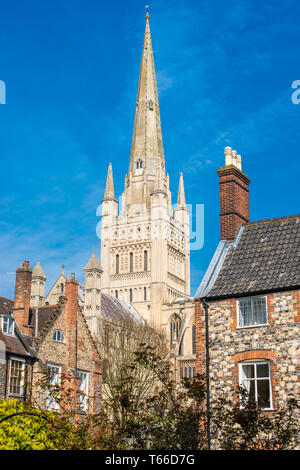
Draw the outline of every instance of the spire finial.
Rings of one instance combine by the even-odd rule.
[[[114,198],[114,189],[113,180],[112,165],[110,162],[109,165],[107,175],[106,186],[105,191],[104,198]]]
[[[183,176],[182,171],[180,174],[179,184],[178,195],[177,204],[178,208],[183,208],[186,206],[185,197],[184,187]]]
[[[150,17],[150,15],[148,9],[149,9],[149,5],[146,5],[145,7],[147,12],[145,18],[146,16],[147,21]]]

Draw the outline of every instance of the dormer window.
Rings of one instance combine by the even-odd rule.
[[[14,325],[15,321],[13,317],[9,316],[3,316],[2,319],[2,331],[4,334],[13,335],[14,335]]]
[[[58,329],[57,331],[56,329],[53,335],[53,339],[54,341],[64,343],[64,336],[62,331]]]

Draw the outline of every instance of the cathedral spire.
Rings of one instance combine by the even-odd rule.
[[[180,173],[179,186],[178,192],[177,207],[180,208],[184,208],[186,205],[184,187],[184,185],[182,172]]]
[[[157,158],[161,159],[164,168],[164,155],[161,128],[159,105],[152,46],[149,19],[150,15],[147,11],[146,20],[146,24],[143,49],[139,81],[133,134],[129,170],[133,175],[136,168],[143,168],[145,173],[155,175],[157,166]]]
[[[114,193],[113,176],[112,169],[112,165],[110,162],[109,165],[107,175],[106,186],[105,190],[104,199],[110,198],[109,199],[113,198],[113,199],[115,198]]]

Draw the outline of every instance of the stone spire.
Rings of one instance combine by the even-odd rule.
[[[86,271],[87,271],[95,269],[101,271],[102,271],[102,268],[100,263],[95,254],[95,252],[93,252],[93,254],[84,269]]]
[[[156,80],[149,22],[149,13],[146,14],[146,25],[141,65],[136,106],[136,110],[129,167],[129,174],[134,173],[136,162],[140,160],[145,173],[155,175],[157,166],[156,162],[158,157],[162,162],[163,169],[164,167],[164,156],[161,127],[159,105]]]
[[[182,172],[180,173],[179,186],[178,192],[177,207],[180,208],[184,208],[186,205],[184,187],[183,176]]]
[[[109,165],[107,175],[106,186],[105,190],[104,199],[113,199],[115,198],[114,193],[113,176],[112,169],[112,165],[110,162]]]
[[[47,278],[40,264],[39,259],[33,269],[32,278],[41,278],[46,281],[47,279]]]

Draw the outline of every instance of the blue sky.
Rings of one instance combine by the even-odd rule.
[[[47,1],[0,1],[0,80],[5,81],[7,89],[6,105],[0,105],[0,151],[2,174],[0,192],[0,295],[12,297],[14,292],[15,268],[27,258],[33,266],[39,257],[48,279],[48,287],[56,280],[63,262],[66,266],[66,273],[76,272],[76,277],[83,282],[83,268],[95,248],[98,255],[100,243],[96,235],[96,209],[103,196],[108,161],[112,161],[116,194],[123,192],[124,176],[128,166],[145,22],[144,2],[135,0],[107,2],[97,0]],[[300,105],[291,103],[292,81],[300,79],[299,38],[300,1],[209,0],[152,0],[150,21],[159,94],[165,155],[174,200],[177,195],[179,173],[183,170],[187,203],[205,205],[205,241],[203,249],[191,253],[192,294],[198,285],[218,242],[219,236],[219,191],[216,170],[224,163],[223,148],[229,145],[242,155],[243,169],[252,181],[250,188],[250,218],[255,220],[299,213]]]

